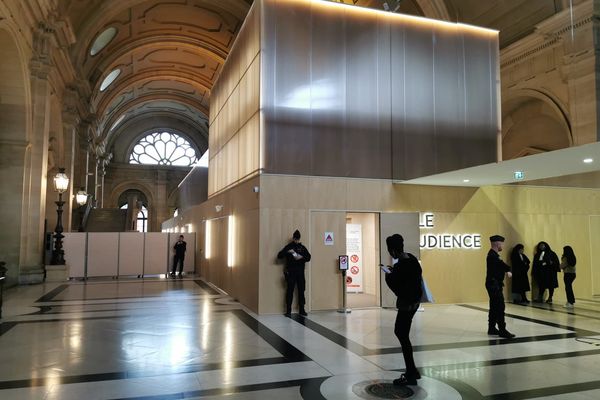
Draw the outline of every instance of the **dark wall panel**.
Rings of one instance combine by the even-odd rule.
[[[496,161],[496,135],[498,131],[498,35],[492,31],[323,2],[310,2],[290,0],[263,0],[262,34],[261,99],[263,118],[263,139],[265,143],[264,171],[269,173],[392,179],[403,180]]]

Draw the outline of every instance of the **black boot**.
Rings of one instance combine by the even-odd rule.
[[[488,335],[499,335],[500,331],[495,327],[495,324],[489,324],[488,327]]]
[[[504,323],[498,323],[499,329],[498,337],[499,335],[500,337],[510,339],[515,337],[515,335],[506,330],[506,324]]]

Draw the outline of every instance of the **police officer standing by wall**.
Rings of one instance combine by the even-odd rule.
[[[305,263],[310,261],[311,256],[305,246],[300,243],[300,233],[297,229],[293,234],[293,240],[284,247],[278,254],[277,258],[285,258],[285,267],[284,274],[287,285],[286,296],[286,309],[285,316],[290,317],[291,313],[293,294],[296,285],[298,289],[298,298],[299,314],[303,316],[307,315],[305,308],[305,274],[304,276]]]
[[[505,273],[511,278],[510,267],[502,261],[499,254],[502,250],[505,238],[499,235],[494,235],[490,237],[491,247],[486,258],[487,270],[485,284],[489,297],[488,335],[497,335],[504,338],[514,338],[515,335],[506,330],[506,324],[504,315],[505,307],[503,292],[504,280]]]

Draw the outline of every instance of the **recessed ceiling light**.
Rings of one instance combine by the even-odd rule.
[[[463,182],[466,183],[470,182],[470,179],[463,179]]]
[[[587,158],[583,159],[584,164],[585,163],[589,163],[588,164],[593,162],[593,159],[591,158]]]

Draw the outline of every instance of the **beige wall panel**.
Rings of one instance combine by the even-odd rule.
[[[119,233],[91,232],[88,235],[88,260],[87,277],[108,276],[117,276],[118,260],[118,237]]]
[[[283,276],[284,265],[282,260],[277,260],[277,253],[291,240],[294,230],[298,229],[301,233],[301,241],[311,253],[308,211],[301,209],[271,209],[260,207],[260,238],[259,245],[260,256],[259,307],[260,313],[283,313],[285,309],[285,290],[286,286]],[[307,263],[305,275],[308,287],[309,283],[309,271],[313,268],[312,263]],[[311,306],[307,296],[307,307]],[[295,300],[294,307],[298,304]]]
[[[309,182],[310,190],[308,190],[308,202],[310,208],[315,209],[347,209],[347,181],[338,179],[328,178],[309,177]]]
[[[386,181],[374,180],[348,180],[347,185],[347,205],[349,210],[364,210],[368,211],[375,210],[381,210],[390,209],[390,201],[393,195],[393,186]]]
[[[591,253],[590,262],[587,266],[583,264],[578,260],[577,271],[577,276],[576,283],[579,278],[582,271],[586,269],[590,270],[592,277],[592,285],[591,292],[592,296],[600,296],[600,248],[597,243],[600,243],[600,216],[591,216],[589,220],[590,232],[590,242]],[[580,297],[576,287],[574,287],[575,297]]]
[[[346,212],[311,212],[310,249],[312,257],[310,270],[307,279],[310,283],[307,288],[307,301],[311,310],[328,310],[340,308],[342,304],[342,276],[338,266],[338,256],[346,254]],[[334,232],[334,245],[324,245],[324,232]]]
[[[144,247],[144,233],[136,232],[123,232],[119,234],[119,268],[118,275],[143,275],[143,265],[144,261],[143,257]]]
[[[65,262],[68,268],[69,277],[84,277],[85,275],[86,251],[87,233],[83,232],[64,232],[63,246],[65,255]]]
[[[309,187],[308,182],[310,178],[301,176],[291,177],[262,174],[260,179],[261,193],[261,208],[279,208],[300,209],[311,208],[311,204],[309,204]]]

